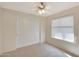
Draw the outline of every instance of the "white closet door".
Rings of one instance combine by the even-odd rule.
[[[16,47],[16,25],[17,15],[12,11],[8,10],[4,10],[4,17],[3,17],[4,19],[3,23],[4,21],[3,25],[4,23],[4,28],[2,29],[4,29],[3,33],[4,31],[3,35],[4,34],[3,40],[4,38],[3,43],[4,41],[3,46],[4,52],[7,52],[15,49]]]
[[[16,41],[17,43],[16,44],[16,48],[18,48],[30,45],[34,44],[39,43],[39,22],[37,18],[36,20],[36,17],[29,15],[20,15],[20,13],[17,21],[17,30],[18,36]]]

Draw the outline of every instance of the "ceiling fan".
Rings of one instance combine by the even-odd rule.
[[[46,13],[49,9],[47,4],[44,2],[39,2],[41,3],[36,3],[32,10],[36,12],[35,13],[39,14],[40,15],[46,15]]]
[[[44,14],[47,8],[46,9],[47,6],[42,2],[40,2],[40,6],[39,4],[37,8],[38,8],[38,13],[40,14]]]

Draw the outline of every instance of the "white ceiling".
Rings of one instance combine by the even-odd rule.
[[[79,4],[78,2],[45,2],[46,5],[48,9],[47,9],[45,14],[44,15],[40,15],[37,11],[37,7],[39,4],[39,2],[0,2],[0,7],[6,8],[19,11],[28,13],[36,15],[45,16],[53,15],[54,14],[58,12],[60,12],[64,10],[66,10],[73,7],[78,6]]]

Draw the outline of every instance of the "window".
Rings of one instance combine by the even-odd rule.
[[[52,32],[52,36],[51,34],[52,38],[56,38],[62,40],[70,42],[74,42],[74,20],[73,16],[68,16],[66,17],[65,17],[57,19],[52,20],[52,25],[51,23],[52,28],[51,30]]]

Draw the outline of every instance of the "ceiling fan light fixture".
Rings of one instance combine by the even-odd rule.
[[[42,2],[41,1],[39,7],[38,5],[38,10],[39,14],[44,14],[45,12],[46,7],[44,3]]]
[[[45,12],[45,10],[38,10],[39,14],[44,14]]]

